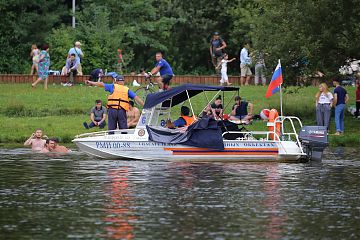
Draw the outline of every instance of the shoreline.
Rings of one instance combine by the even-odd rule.
[[[63,87],[59,85],[49,86],[49,90],[45,91],[41,86],[32,90],[29,84],[1,84],[3,90],[0,95],[0,99],[4,107],[0,109],[0,121],[4,124],[0,134],[0,148],[12,147],[19,148],[35,129],[42,128],[46,136],[53,137],[59,137],[61,145],[67,145],[75,148],[75,145],[71,141],[76,135],[88,132],[97,131],[98,129],[87,130],[81,125],[85,121],[89,122],[89,111],[94,105],[94,100],[99,99],[106,103],[107,94],[103,89],[94,87],[89,87],[82,85],[78,85],[71,87]],[[312,87],[287,87],[283,94],[284,106],[284,113],[289,116],[298,116],[304,125],[315,125],[315,116],[314,97],[318,88]],[[348,147],[356,147],[360,145],[360,131],[359,127],[360,119],[355,119],[346,111],[345,122],[345,135],[341,136],[331,136],[335,131],[333,116],[331,119],[329,142],[331,147],[343,146]],[[245,86],[240,88],[240,96],[254,104],[254,114],[258,114],[264,108],[275,108],[279,109],[279,96],[276,95],[266,100],[265,93],[268,87],[256,86]],[[192,98],[192,103],[196,114],[200,112],[207,100],[201,96]],[[250,130],[267,130],[266,124],[255,120],[252,124],[246,127]],[[346,87],[350,96],[350,101],[348,105],[352,105],[355,94],[355,87]],[[171,115],[173,119],[177,118],[181,107],[177,106],[172,109]],[[232,102],[225,107],[226,114],[231,110]],[[225,94],[225,101],[228,101],[232,97]]]

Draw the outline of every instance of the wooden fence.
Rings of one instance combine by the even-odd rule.
[[[188,83],[198,84],[215,85],[219,85],[220,76],[198,76],[182,75],[174,76],[170,83],[177,85]],[[27,83],[31,84],[33,82],[37,79],[37,75],[32,75],[10,74],[0,74],[0,83]],[[68,82],[68,76],[53,75],[49,75],[49,82],[50,84],[54,83],[59,84]],[[138,76],[124,75],[125,81],[128,84],[132,82],[135,79],[138,83],[143,84],[145,80],[144,76]],[[75,83],[81,83],[90,78],[88,74],[83,76],[75,76]],[[240,85],[240,76],[229,76],[229,81],[236,85]],[[107,82],[112,82],[112,77],[107,76],[102,78],[102,81]]]

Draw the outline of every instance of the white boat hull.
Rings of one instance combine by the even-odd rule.
[[[182,161],[296,161],[300,159],[303,154],[295,142],[289,141],[265,141],[253,140],[255,141],[224,140],[225,149],[221,151],[203,148],[191,147],[179,144],[170,144],[148,141],[115,140],[102,137],[87,137],[74,139],[73,142],[78,146],[80,150],[92,155],[102,158],[109,159],[123,159],[146,160]]]

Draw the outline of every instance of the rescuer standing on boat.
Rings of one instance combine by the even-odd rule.
[[[107,104],[108,112],[108,130],[114,130],[118,128],[121,129],[128,129],[127,122],[127,117],[126,113],[129,109],[129,98],[134,100],[142,106],[144,105],[143,101],[132,91],[128,87],[124,86],[124,80],[123,76],[118,75],[114,80],[114,84],[107,84],[100,82],[85,81],[86,84],[93,86],[104,87],[106,91],[110,93]]]

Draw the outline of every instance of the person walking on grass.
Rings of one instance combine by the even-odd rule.
[[[336,131],[335,135],[340,135],[344,134],[344,118],[346,105],[347,101],[348,103],[349,97],[346,90],[341,86],[340,85],[340,80],[336,78],[333,80],[333,84],[335,88],[334,91],[334,95],[335,115],[335,119]]]
[[[225,42],[220,36],[219,32],[214,32],[212,37],[210,41],[210,54],[212,62],[212,63],[215,68],[216,73],[219,74],[220,70],[217,67],[222,59],[223,52],[224,50],[227,46]]]
[[[242,49],[240,53],[240,67],[241,75],[240,82],[241,86],[245,84],[245,85],[249,85],[250,78],[252,74],[250,67],[252,60],[250,56],[249,55],[250,44],[247,42],[245,42]]]
[[[33,44],[31,48],[30,56],[32,59],[32,65],[30,75],[37,74],[38,72],[39,55],[40,53],[39,49],[38,49],[36,44]]]
[[[228,60],[228,54],[224,53],[223,58],[219,64],[218,63],[217,69],[221,68],[221,76],[220,85],[223,85],[225,83],[228,85],[230,85],[233,84],[228,81],[227,68],[227,63],[231,62],[237,59],[235,58],[230,59],[232,60]]]
[[[44,81],[44,89],[47,90],[48,79],[50,62],[50,56],[48,52],[49,52],[49,46],[48,44],[44,44],[42,47],[42,51],[40,53],[38,67],[38,78],[32,85],[33,88],[35,88],[37,84],[41,81]]]
[[[326,126],[329,131],[329,126],[331,113],[331,109],[333,104],[333,95],[332,93],[328,91],[328,87],[325,83],[321,83],[319,86],[319,90],[315,96],[316,100],[316,117],[317,125],[320,126]]]
[[[102,87],[109,93],[107,105],[108,111],[108,130],[111,131],[110,134],[114,133],[110,130],[121,129],[128,129],[127,121],[127,117],[126,113],[129,109],[129,98],[134,99],[139,105],[143,106],[144,104],[142,100],[132,91],[128,87],[124,86],[124,80],[123,76],[117,76],[114,80],[114,84],[106,84],[102,82],[94,82],[87,80],[84,82],[88,85]]]

